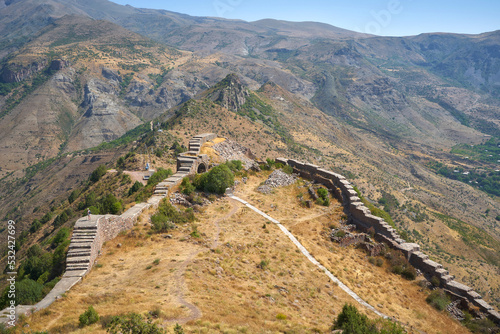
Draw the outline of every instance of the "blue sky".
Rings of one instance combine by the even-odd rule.
[[[138,0],[112,0],[120,4],[129,4],[135,7],[146,8],[164,9],[196,16],[213,16],[251,21],[267,18],[271,18],[292,21],[313,21],[322,22],[346,29],[386,36],[401,36],[414,35],[426,32],[447,32],[475,34],[500,29],[500,1],[496,0],[353,0],[311,0],[305,1],[287,0]]]

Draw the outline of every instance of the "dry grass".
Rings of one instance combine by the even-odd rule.
[[[188,225],[172,232],[173,239],[166,239],[161,235],[148,236],[149,225],[144,220],[128,234],[107,243],[99,260],[102,268],[96,268],[63,298],[44,311],[36,314],[27,320],[31,330],[47,329],[51,332],[105,333],[99,324],[83,329],[77,328],[78,316],[92,304],[102,317],[130,312],[144,313],[159,308],[163,315],[156,321],[168,328],[190,317],[191,311],[179,299],[181,291],[187,303],[195,305],[201,312],[201,318],[182,325],[188,333],[268,333],[283,332],[310,333],[316,331],[327,334],[334,319],[344,304],[354,301],[306,259],[277,227],[252,211],[229,199],[224,199],[210,204],[198,217],[197,226],[202,236],[199,240],[188,236],[192,228]],[[359,295],[385,313],[426,333],[467,333],[461,325],[427,305],[425,301],[426,294],[415,284],[368,263],[364,252],[351,248],[340,248],[325,237],[326,227],[336,225],[342,214],[341,206],[334,200],[329,208],[316,206],[310,209],[301,207],[297,195],[305,190],[301,183],[277,190],[274,194],[264,195],[254,191],[268,173],[263,172],[258,176],[251,176],[246,185],[240,184],[237,194],[282,222],[317,259]],[[277,320],[278,313],[286,315],[286,320]],[[153,263],[155,259],[161,259],[157,265]]]

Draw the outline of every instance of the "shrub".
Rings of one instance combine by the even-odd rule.
[[[163,334],[167,332],[153,323],[151,318],[144,319],[140,314],[132,313],[122,316],[117,316],[113,317],[111,321],[107,326],[107,331],[112,334],[129,333],[138,333],[159,334]],[[178,332],[174,329],[175,333],[182,333],[184,331]]]
[[[87,326],[95,323],[99,321],[99,316],[97,312],[93,307],[94,306],[89,306],[87,310],[79,316],[79,322],[81,327]]]
[[[406,333],[402,326],[389,320],[380,320],[373,321],[368,319],[367,316],[359,313],[355,306],[347,304],[345,304],[341,312],[334,323],[333,328],[334,330],[339,329],[343,330],[343,334],[402,334]]]
[[[99,204],[99,213],[104,214],[119,214],[122,210],[122,205],[120,201],[112,194],[108,194],[102,198]]]
[[[144,187],[142,183],[138,181],[136,181],[129,190],[128,192],[128,196],[130,196]]]
[[[440,285],[440,281],[438,277],[434,276],[430,279],[431,284],[435,287],[439,287]]]
[[[97,169],[92,172],[89,178],[89,179],[92,183],[96,183],[97,182],[106,174],[107,170],[106,166],[104,165],[100,165]]]
[[[417,274],[415,268],[411,266],[408,261],[401,252],[397,251],[389,252],[385,255],[390,261],[390,271],[403,277],[409,280],[414,280]]]
[[[24,272],[24,276],[28,277],[36,281],[41,275],[47,271],[51,271],[52,267],[52,254],[47,252],[43,252],[43,254],[29,257],[21,263],[21,268]]]
[[[171,169],[168,169],[166,170],[162,168],[158,168],[158,170],[154,173],[150,177],[148,180],[147,185],[152,186],[154,186],[170,176],[174,174],[173,173]]]
[[[438,310],[441,311],[445,310],[447,305],[451,302],[450,301],[448,297],[445,293],[445,292],[439,289],[435,289],[437,290],[432,291],[426,299],[427,300],[425,301]]]
[[[30,228],[30,233],[34,233],[40,229],[42,225],[38,219],[35,219],[33,222],[31,227]]]
[[[285,314],[279,313],[276,315],[276,319],[279,320],[286,320],[287,318],[287,316]]]
[[[160,204],[157,213],[151,216],[151,220],[153,225],[152,229],[156,232],[159,233],[165,232],[173,228],[176,228],[174,224],[191,222],[195,219],[193,211],[191,208],[184,210],[179,210],[172,205],[166,198]]]
[[[69,237],[70,232],[68,228],[65,227],[60,229],[54,238],[51,245],[52,248],[55,248]]]
[[[383,263],[384,263],[383,259],[379,258],[377,258],[376,261],[376,266],[381,267],[382,267]]]
[[[175,327],[174,328],[174,333],[177,334],[184,334],[184,330],[183,329],[180,325],[176,323]]]
[[[200,175],[200,177],[195,178],[195,184],[196,188],[204,191],[209,192],[220,194],[224,194],[227,188],[233,186],[234,182],[234,175],[231,171],[227,165],[223,164],[213,168],[208,172]]]
[[[68,202],[71,204],[72,203],[78,198],[80,194],[80,190],[76,190],[72,191],[72,192],[68,198]]]
[[[51,277],[56,277],[60,275],[64,271],[66,260],[67,250],[70,243],[70,240],[65,240],[60,244],[58,245],[53,254],[52,259],[52,270]]]
[[[19,282],[16,282],[16,305],[34,304],[40,300],[42,296],[43,285],[31,279],[26,278]]]
[[[230,160],[232,161],[228,161],[224,164],[233,172],[239,171],[243,168],[242,163],[240,160]]]
[[[62,225],[68,221],[69,219],[69,217],[65,210],[64,212],[63,212],[59,215],[56,217],[53,223],[56,228]]]
[[[258,266],[259,268],[264,270],[265,269],[268,267],[269,263],[269,261],[267,260],[262,260],[259,264]]]
[[[343,238],[346,234],[346,232],[342,230],[340,230],[336,232],[335,235],[336,237]]]
[[[31,279],[26,278],[16,283],[15,282],[16,294],[15,304],[18,305],[34,304],[42,298],[43,294],[43,285]],[[10,287],[8,285],[4,290],[0,298],[0,308],[4,308],[8,306],[10,302],[10,298],[8,298],[9,291]]]
[[[292,174],[293,172],[293,167],[292,167],[288,165],[287,165],[282,168],[282,169],[284,173],[288,174]]]
[[[53,213],[49,212],[47,213],[40,219],[40,223],[43,224],[44,224],[51,220],[52,218],[52,214]]]
[[[193,185],[188,177],[184,177],[182,182],[180,186],[180,189],[182,193],[189,196],[190,195],[195,191],[195,186]]]
[[[341,312],[334,323],[333,329],[342,329],[344,334],[365,334],[376,333],[378,332],[376,328],[369,320],[367,316],[359,313],[355,306],[349,304],[345,304]]]
[[[410,266],[403,268],[401,275],[408,280],[415,280],[417,275],[416,269],[414,267]]]

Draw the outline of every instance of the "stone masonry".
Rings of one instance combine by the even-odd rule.
[[[18,305],[16,309],[17,318],[22,314],[28,314],[46,308],[77,283],[90,271],[100,253],[103,243],[113,239],[121,232],[131,229],[142,212],[151,207],[157,207],[162,199],[167,196],[169,189],[180,184],[183,178],[198,171],[201,164],[208,170],[208,156],[198,155],[201,147],[205,142],[217,138],[216,134],[208,133],[193,137],[189,143],[189,151],[179,155],[177,162],[177,172],[157,185],[153,196],[145,203],[136,204],[121,215],[92,215],[90,220],[86,217],[80,219],[75,223],[66,261],[66,270],[61,279],[44,299],[35,305]],[[6,309],[0,312],[0,323],[7,323],[7,316],[9,311]]]
[[[428,256],[421,252],[418,244],[405,242],[393,228],[382,218],[372,215],[370,211],[361,201],[357,193],[345,177],[339,174],[323,169],[318,166],[289,159],[279,158],[275,161],[293,167],[295,173],[300,174],[303,178],[311,179],[329,188],[333,195],[342,202],[347,211],[350,221],[356,225],[359,230],[366,231],[370,228],[374,228],[377,239],[386,243],[391,247],[400,250],[407,258],[411,265],[423,272],[428,278],[435,276],[439,278],[443,288],[460,297],[471,302],[474,305],[480,308],[493,322],[500,323],[500,313],[494,310],[492,306],[485,302],[480,295],[464,284],[455,281],[453,276],[440,264],[430,260]]]

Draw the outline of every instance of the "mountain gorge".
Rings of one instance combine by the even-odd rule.
[[[500,130],[500,31],[471,35],[436,33],[405,37],[382,37],[358,33],[315,22],[288,22],[270,19],[253,22],[189,16],[168,11],[121,6],[105,0],[0,0],[0,208],[0,218],[19,220],[23,230],[29,230],[31,221],[39,218],[65,201],[74,188],[82,184],[99,164],[115,165],[116,159],[131,150],[142,153],[142,146],[163,149],[177,142],[186,145],[191,137],[199,133],[213,132],[247,146],[261,159],[283,156],[305,160],[348,176],[372,205],[389,212],[398,228],[408,239],[420,243],[423,249],[496,307],[500,306],[500,199],[491,189],[498,188]],[[146,133],[159,127],[168,134],[168,140],[150,139]]]

